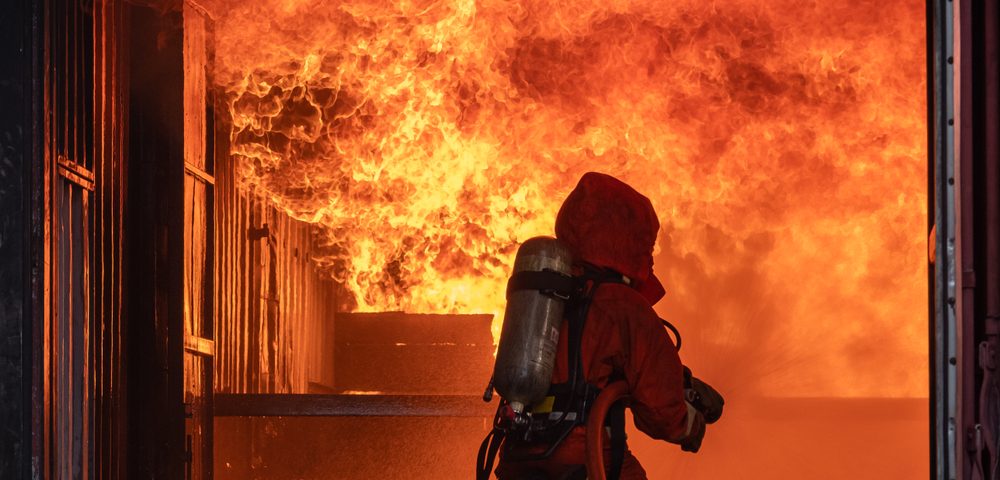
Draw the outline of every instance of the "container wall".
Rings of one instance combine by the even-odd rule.
[[[220,155],[216,181],[217,302],[215,391],[222,393],[303,393],[331,388],[333,383],[333,325],[336,296],[334,283],[312,263],[313,239],[309,227],[288,217],[237,186],[233,174],[233,162],[227,155]]]

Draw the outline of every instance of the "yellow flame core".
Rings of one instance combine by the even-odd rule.
[[[857,338],[875,331],[895,360],[892,381],[854,381],[815,372],[800,392],[822,391],[833,380],[840,395],[925,395],[926,377],[905,368],[924,365],[926,161],[923,4],[919,2],[663,1],[370,1],[266,0],[235,3],[219,20],[217,63],[233,118],[232,153],[239,158],[239,181],[293,217],[315,225],[323,253],[315,259],[354,294],[359,311],[502,313],[504,286],[517,244],[534,235],[551,234],[556,210],[584,171],[614,174],[651,198],[663,224],[657,268],[669,282],[669,313],[699,316],[697,305],[712,303],[717,318],[686,318],[691,322],[723,325],[697,334],[710,349],[748,341],[747,320],[758,306],[774,317],[763,328],[783,330],[774,344],[832,339],[827,366],[842,373],[865,367],[853,358]],[[745,269],[769,307],[757,300],[727,304],[699,289],[702,282]]]

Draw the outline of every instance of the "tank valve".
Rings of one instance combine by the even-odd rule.
[[[491,402],[493,397],[494,389],[494,378],[492,375],[484,393],[483,397],[483,401],[487,403]]]

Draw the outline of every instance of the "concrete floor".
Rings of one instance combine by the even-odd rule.
[[[826,399],[760,399],[744,403],[732,402],[721,421],[709,427],[701,452],[693,455],[659,442],[655,442],[634,430],[630,437],[631,448],[646,468],[650,479],[717,480],[721,479],[764,480],[780,479],[839,480],[851,479],[910,480],[929,478],[929,409],[927,399],[860,399],[848,400]]]
[[[928,403],[926,399],[759,399],[743,401],[731,399],[722,421],[710,427],[701,452],[695,455],[681,452],[677,446],[653,441],[631,428],[629,444],[647,470],[650,479],[718,480],[831,479],[925,479],[929,477]],[[216,479],[467,479],[473,476],[475,455],[488,424],[484,419],[417,418],[389,418],[271,417],[267,418],[221,417],[216,419]]]

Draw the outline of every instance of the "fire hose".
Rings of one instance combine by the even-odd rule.
[[[616,381],[606,386],[597,397],[594,402],[587,420],[586,429],[587,478],[591,480],[606,480],[606,474],[604,462],[604,454],[603,441],[606,416],[611,407],[617,402],[628,398],[628,387],[625,381]]]

